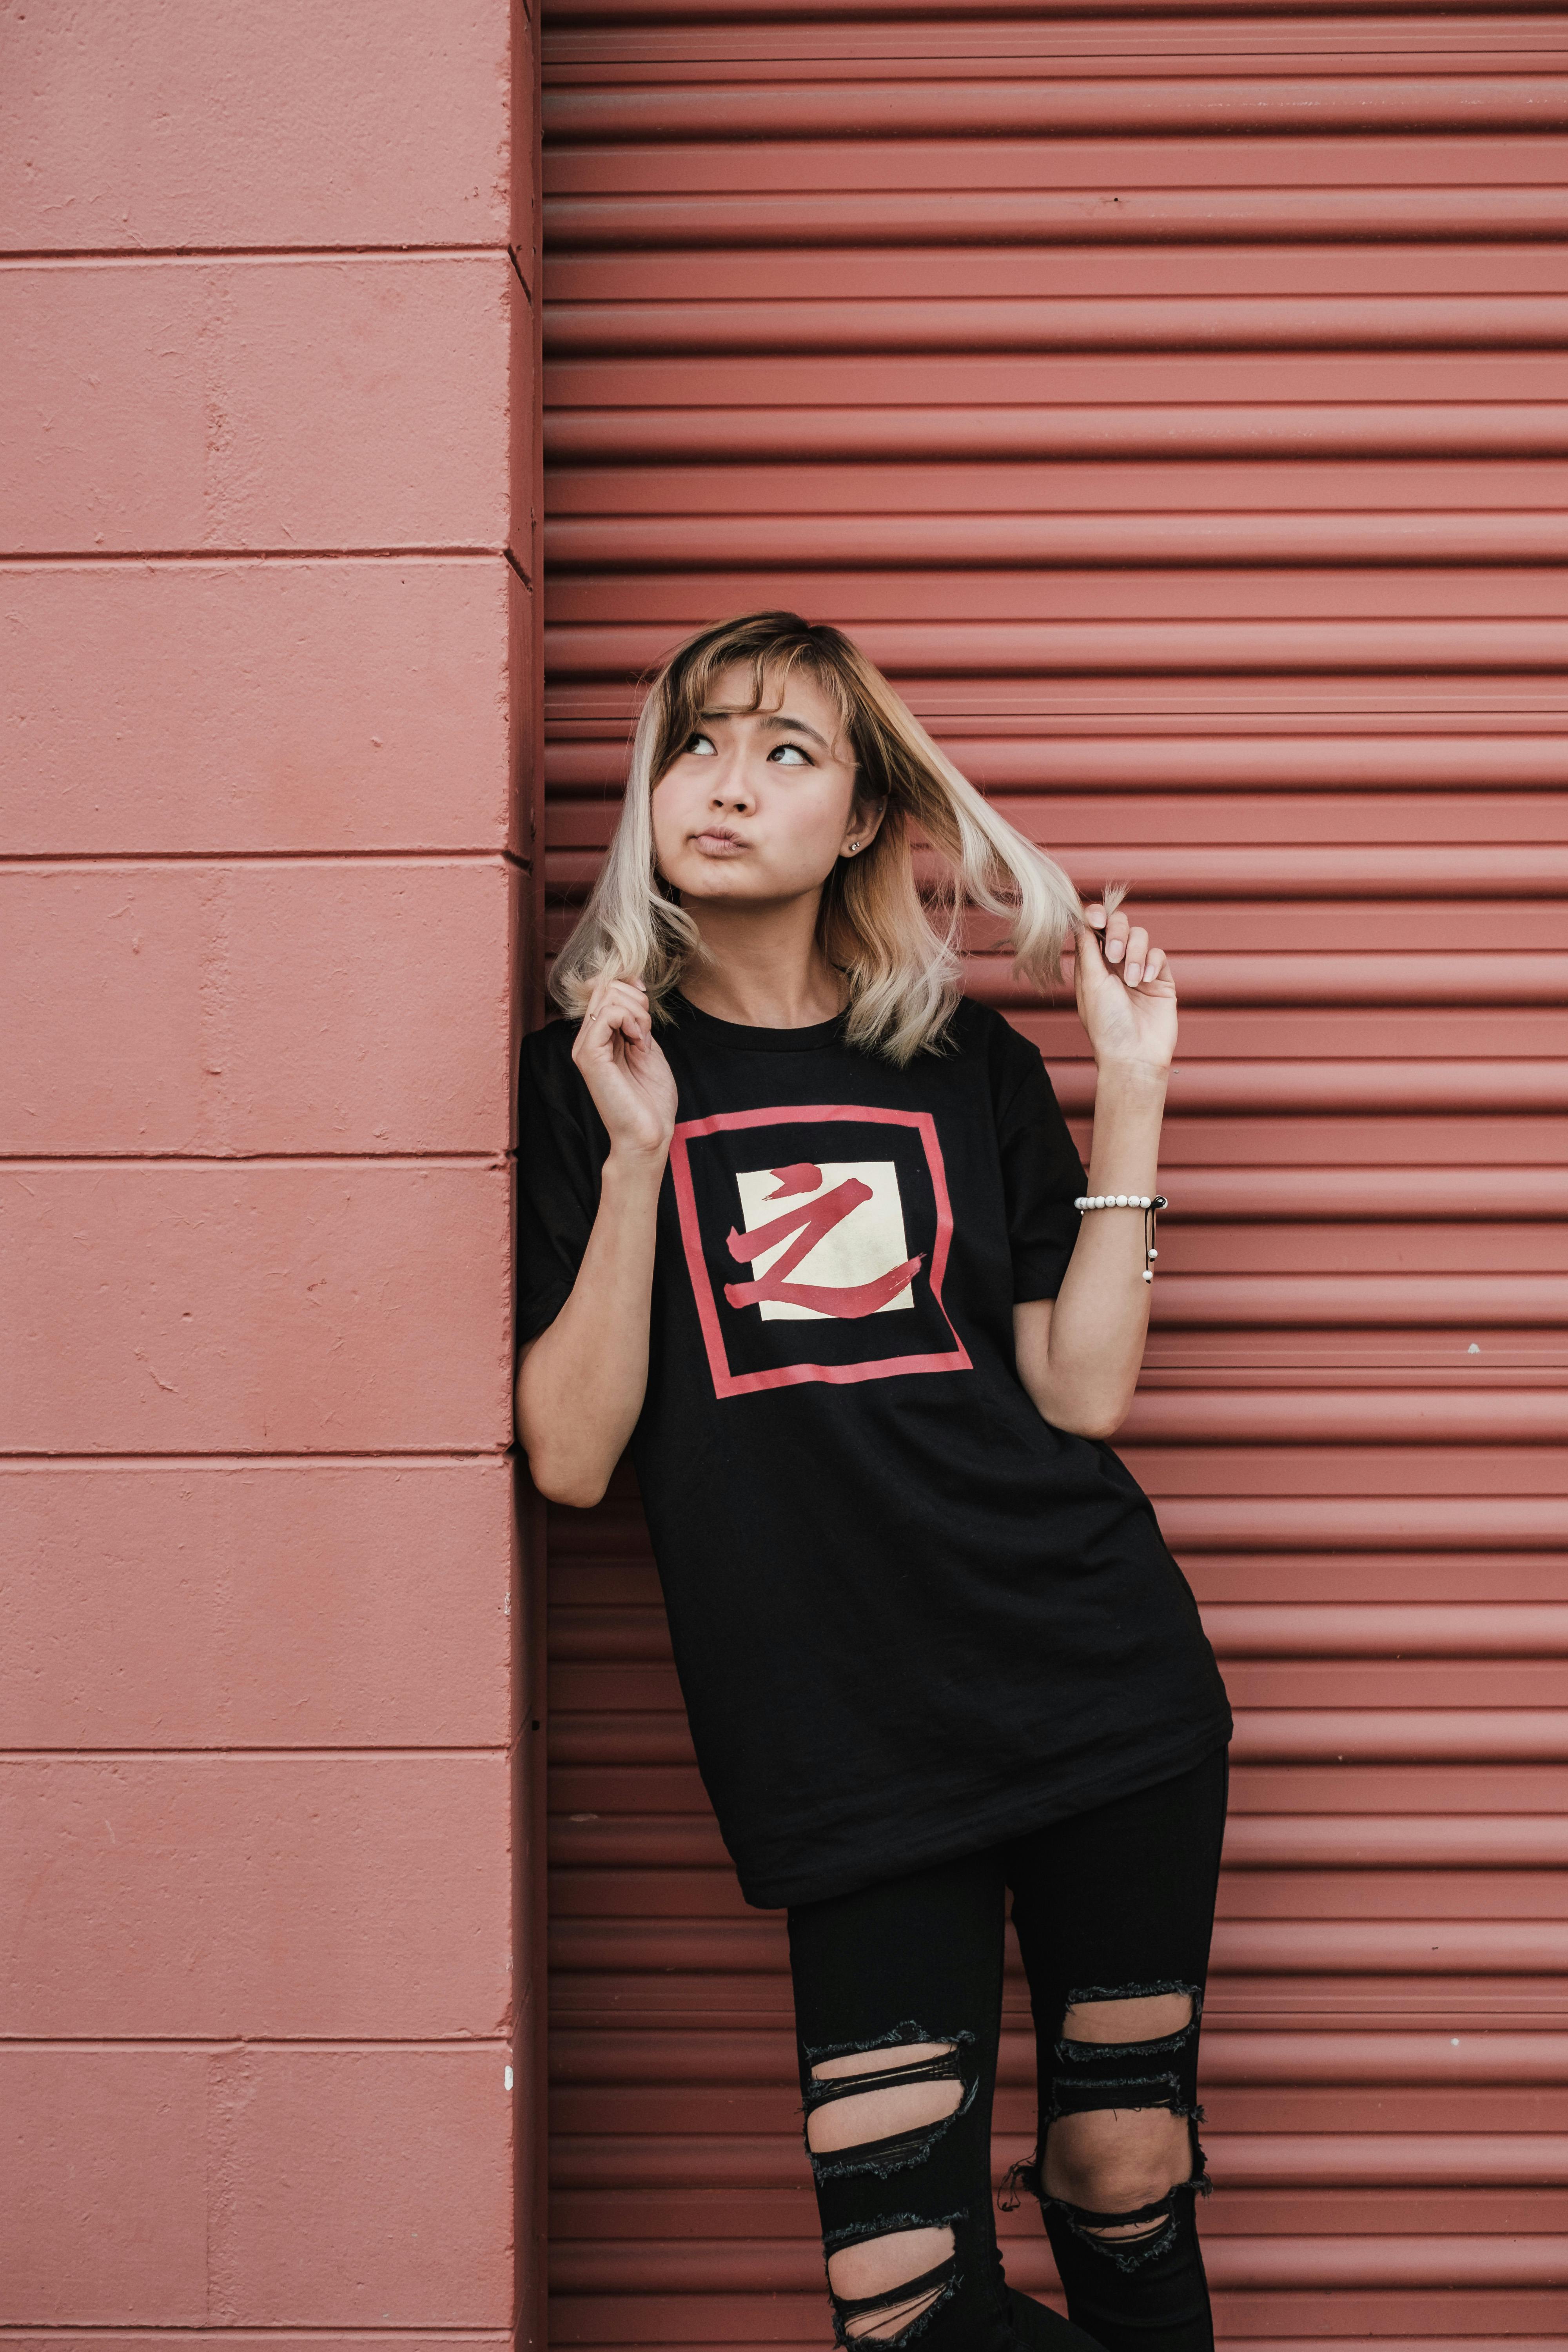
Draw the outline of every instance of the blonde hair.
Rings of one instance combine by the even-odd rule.
[[[817,932],[824,952],[847,982],[847,1041],[902,1064],[940,1044],[960,994],[959,924],[966,902],[1009,919],[1016,975],[1037,986],[1060,978],[1062,948],[1083,922],[1079,897],[1064,871],[994,811],[938,747],[879,671],[841,631],[784,612],[763,612],[708,628],[679,645],[651,680],[636,726],[623,812],[591,897],[552,969],[550,992],[570,1014],[582,1015],[601,977],[640,978],[661,1018],[686,967],[702,952],[697,926],[656,869],[651,792],[697,730],[717,673],[736,663],[750,666],[753,710],[798,667],[834,701],[857,764],[856,803],[882,808],[882,824],[858,858],[839,858],[824,885]],[[923,897],[915,878],[910,824],[918,824],[941,866],[938,887]]]

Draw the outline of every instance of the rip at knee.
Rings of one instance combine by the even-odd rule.
[[[1156,2237],[1169,2221],[1172,2191],[1188,2179],[1191,2168],[1190,2124],[1166,2109],[1123,2109],[1061,2116],[1052,2120],[1047,2131],[1043,2170],[1046,2195],[1076,2216],[1089,2233],[1109,2242],[1133,2244]]]
[[[973,2037],[936,2038],[910,2021],[881,2042],[858,2048],[807,2053],[811,2072],[805,2096],[806,2148],[819,2180],[863,2171],[885,2175],[920,2162],[974,2095],[975,2081],[964,2063],[963,2046]]]
[[[1047,2218],[1054,2215],[1081,2242],[1122,2272],[1130,2273],[1172,2251],[1192,2222],[1196,2198],[1209,2191],[1203,2150],[1196,2136],[1196,2115],[1125,2111],[1055,2117],[1048,2126],[1042,2161],[1033,2167],[1035,2191]]]
[[[1197,1986],[1165,1982],[1114,1988],[1089,1987],[1070,1993],[1058,2040],[1044,2143],[1030,2163],[1015,2168],[1013,2178],[1068,2222],[1073,2231],[1124,2269],[1132,2269],[1173,2243],[1184,2206],[1209,2189],[1196,2128],[1195,2066],[1202,1994]]]
[[[896,2347],[914,2342],[928,2321],[955,2290],[957,2268],[956,2239],[952,2222],[926,2222],[914,2216],[900,2216],[834,2234],[826,2241],[828,2281],[835,2317],[837,2343],[845,2347],[868,2340]]]

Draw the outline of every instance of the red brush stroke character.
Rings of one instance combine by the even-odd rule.
[[[873,1280],[851,1286],[791,1283],[787,1277],[816,1244],[874,1193],[861,1179],[851,1176],[815,1200],[801,1202],[764,1225],[742,1234],[732,1227],[727,1238],[731,1254],[738,1262],[752,1262],[793,1234],[797,1238],[761,1277],[724,1286],[725,1298],[736,1308],[765,1302],[795,1305],[837,1319],[858,1319],[879,1310],[910,1284],[922,1261],[918,1255]],[[814,1192],[824,1181],[816,1165],[805,1162],[770,1171],[780,1181],[770,1201]]]

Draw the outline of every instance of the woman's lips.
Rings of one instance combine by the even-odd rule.
[[[747,845],[739,837],[722,831],[710,830],[693,835],[694,845],[706,855],[716,856],[732,856],[743,851]]]

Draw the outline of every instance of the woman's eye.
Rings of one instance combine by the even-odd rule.
[[[769,756],[770,760],[780,764],[812,764],[808,757],[799,746],[790,743],[784,743],[775,747]]]
[[[699,731],[693,734],[688,741],[685,748],[687,753],[701,756],[716,756],[715,748],[711,739]]]

